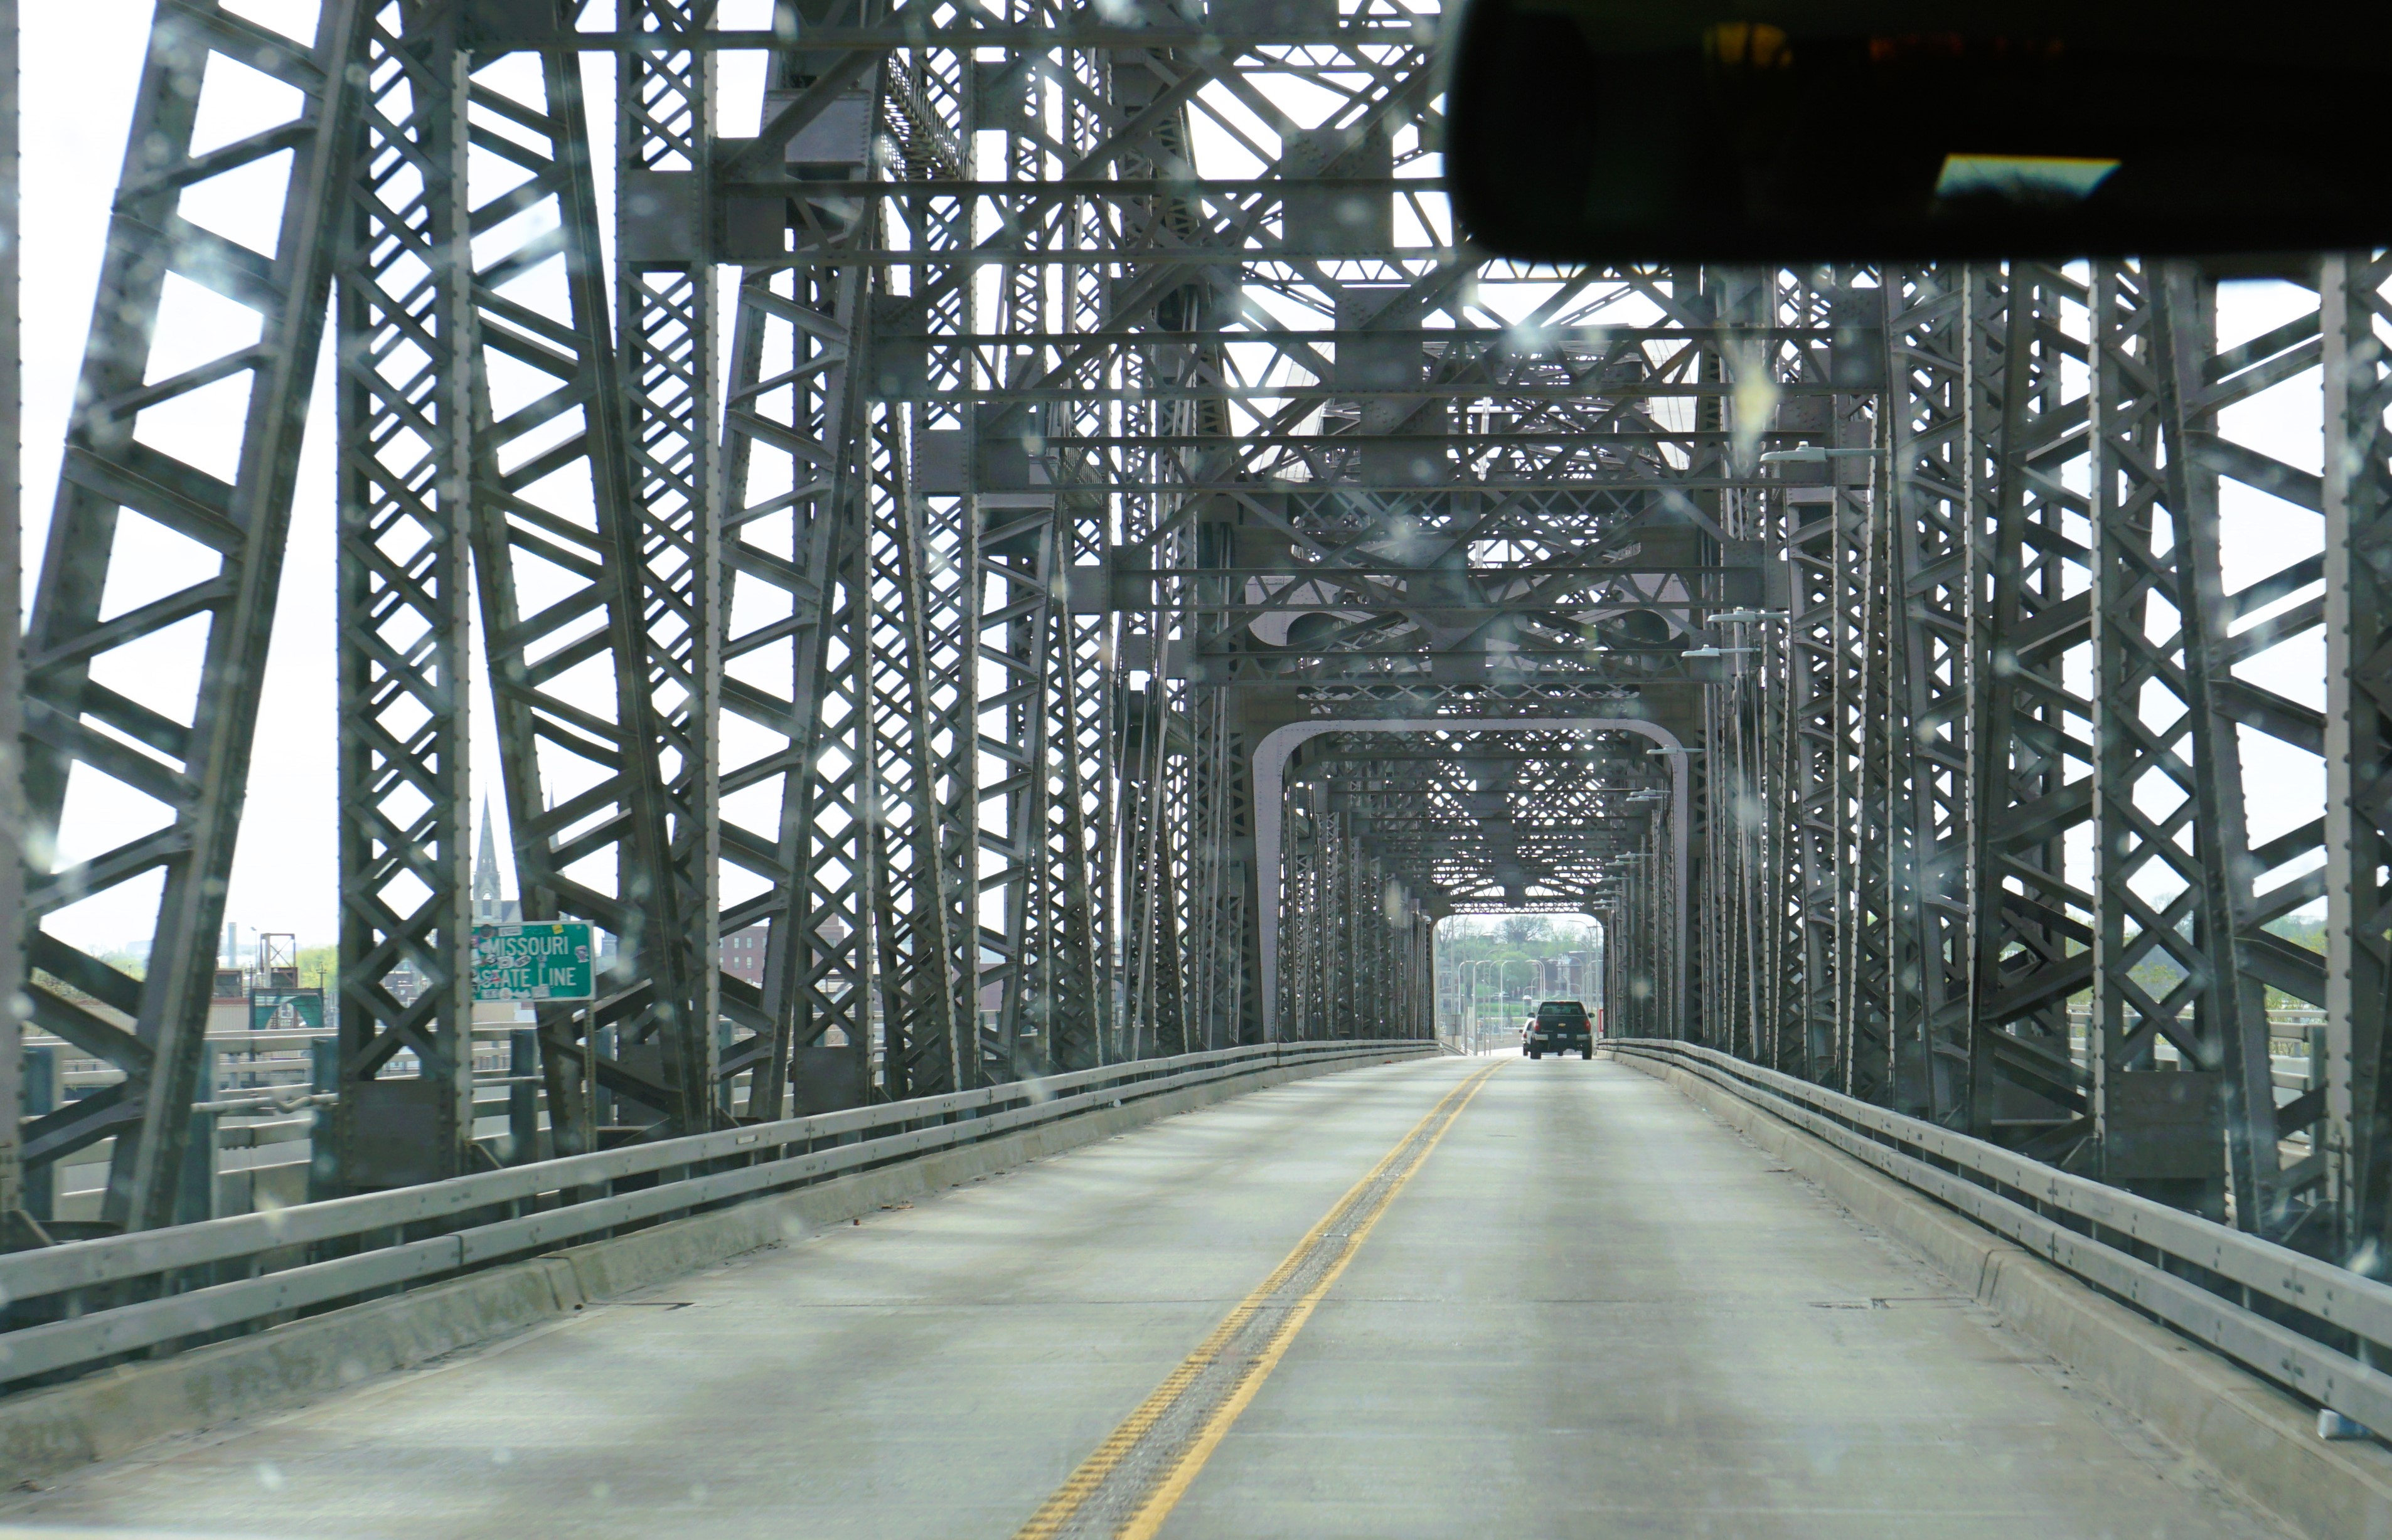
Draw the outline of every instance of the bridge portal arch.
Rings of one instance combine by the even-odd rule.
[[[1672,793],[1667,820],[1674,871],[1670,925],[1679,944],[1673,949],[1680,971],[1686,966],[1687,884],[1690,837],[1688,744],[1663,724],[1642,718],[1563,716],[1443,716],[1380,718],[1322,718],[1282,725],[1265,735],[1255,746],[1253,758],[1254,825],[1259,898],[1257,925],[1262,1018],[1266,1041],[1279,1041],[1280,909],[1282,896],[1284,804],[1287,768],[1296,750],[1306,742],[1332,733],[1624,731],[1649,738],[1670,761]],[[1683,977],[1673,993],[1682,1013],[1687,994]],[[1684,1019],[1672,1023],[1674,1036],[1684,1036]]]

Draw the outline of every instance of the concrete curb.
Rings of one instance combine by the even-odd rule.
[[[118,1366],[72,1382],[0,1400],[0,1471],[19,1482],[116,1456],[150,1443],[273,1410],[554,1319],[597,1302],[903,1201],[1112,1136],[1137,1126],[1299,1079],[1370,1066],[1348,1060],[1323,1065],[1297,1064],[1173,1091],[707,1213],[307,1318],[162,1360]]]
[[[2230,1362],[2133,1312],[2031,1252],[1687,1070],[1617,1054],[1614,1060],[1666,1082],[1835,1197],[1852,1213],[1909,1246],[2011,1325],[2278,1518],[2318,1540],[2392,1540],[2392,1452],[2371,1443],[2328,1443],[2315,1437],[2315,1410]]]

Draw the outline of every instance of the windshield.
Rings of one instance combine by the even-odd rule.
[[[244,1534],[751,1534],[850,1535],[2353,1534],[2383,1511],[2392,1389],[2392,256],[2293,249],[2230,258],[1546,264],[1489,257],[1448,205],[1445,28],[1433,0],[126,0],[0,8],[21,35],[20,186],[0,174],[0,355],[19,358],[18,630],[1,651],[0,1525]],[[1603,132],[1639,136],[1736,79],[1739,132],[1767,133],[1773,20],[1708,18],[1675,73],[1607,72]],[[1969,176],[2065,188],[2025,142],[1959,148]],[[1837,177],[1850,143],[1764,141],[1793,182]],[[2240,104],[2205,88],[2180,107],[2230,138]]]

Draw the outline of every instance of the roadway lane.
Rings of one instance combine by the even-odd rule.
[[[1164,1536],[1546,1535],[2192,1535],[2272,1534],[1954,1291],[1668,1090],[1607,1062],[1508,1063],[1421,1157],[1163,1524]],[[427,1369],[60,1479],[48,1492],[0,1500],[0,1522],[156,1526],[224,1534],[1008,1536],[1381,1159],[1485,1061],[1441,1060],[1304,1081],[1174,1119],[724,1267]]]
[[[1917,1260],[1656,1081],[1607,1061],[1515,1062],[1487,1086],[1384,1220],[1174,1512],[1164,1536],[1333,1535],[1961,1537],[2270,1535],[2280,1534]]]

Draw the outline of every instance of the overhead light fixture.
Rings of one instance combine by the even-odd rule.
[[[1736,609],[1717,612],[1710,617],[1714,624],[1748,624],[1784,620],[1788,614],[1783,611]]]
[[[1714,658],[1736,654],[1748,654],[1758,652],[1757,648],[1741,646],[1722,648],[1712,645],[1685,649],[1681,655],[1689,658]]]
[[[1690,747],[1676,745],[1656,746],[1646,751],[1648,757],[1697,754],[1705,751],[1698,747]]]

